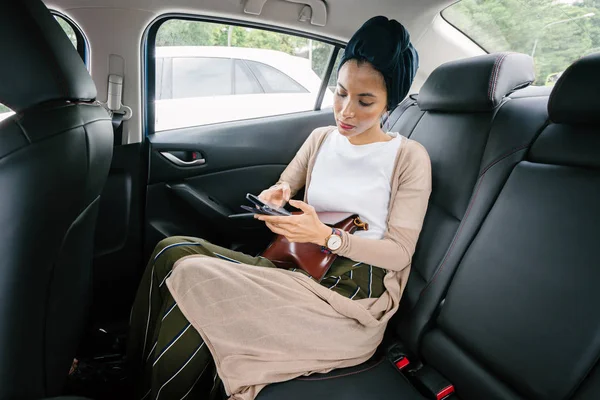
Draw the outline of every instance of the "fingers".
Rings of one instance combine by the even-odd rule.
[[[279,225],[267,222],[266,225],[272,232],[276,234],[285,236],[288,240],[293,241],[289,238],[291,238],[294,236],[288,230],[283,227],[279,226]]]
[[[284,193],[285,188],[279,185],[277,185],[265,190],[264,190],[259,194],[258,198],[262,201],[269,204],[273,205],[277,207],[282,207],[288,199],[285,199],[285,191]]]
[[[285,202],[289,202],[291,197],[291,190],[288,184],[284,184],[286,185],[283,185],[283,198]]]
[[[255,218],[260,220],[274,224],[295,224],[297,219],[296,216],[274,216],[259,214],[255,214]]]
[[[296,200],[290,200],[289,202],[292,206],[297,208],[301,210],[305,213],[308,214],[312,214],[316,213],[314,207],[302,201]]]

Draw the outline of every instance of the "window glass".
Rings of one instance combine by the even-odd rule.
[[[314,110],[326,69],[334,46],[329,44],[296,36],[259,29],[200,21],[169,19],[159,26],[155,40],[155,132],[159,131],[224,122]],[[332,105],[333,93],[327,88],[321,107]]]
[[[534,57],[536,69],[536,78],[535,85],[553,85],[568,66],[580,57],[600,51],[600,0],[462,0],[445,9],[442,14],[445,19],[463,32],[488,52],[513,51],[528,54]]]

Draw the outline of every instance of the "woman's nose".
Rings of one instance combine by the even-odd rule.
[[[353,118],[355,115],[355,113],[352,106],[350,101],[347,101],[342,109],[342,113],[341,113],[344,118]]]

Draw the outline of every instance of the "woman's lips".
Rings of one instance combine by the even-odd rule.
[[[338,120],[338,122],[341,128],[345,130],[350,130],[354,128],[354,126],[352,125],[346,124]]]

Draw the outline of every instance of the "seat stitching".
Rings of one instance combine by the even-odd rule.
[[[500,156],[485,167],[484,168],[479,176],[480,177],[484,175],[488,170],[496,164],[501,161],[505,158],[521,150],[525,149],[531,145],[531,143],[529,142],[514,148],[510,150],[506,153]]]
[[[496,59],[493,66],[489,81],[488,96],[489,99],[492,99],[492,91],[493,81],[494,75],[496,71],[496,68],[500,58],[496,58]]]
[[[386,360],[383,358],[375,364],[366,368],[360,370],[347,373],[331,377],[309,378],[311,377],[303,378],[298,378],[298,380],[307,381],[318,381],[334,379],[349,376],[355,375],[360,373],[368,371],[378,366]]]
[[[498,79],[499,79],[499,72],[502,65],[504,61],[508,56],[511,53],[504,53],[500,58],[496,60],[492,74],[492,81],[490,87],[490,89],[488,95],[490,99],[493,103],[496,92]]]

